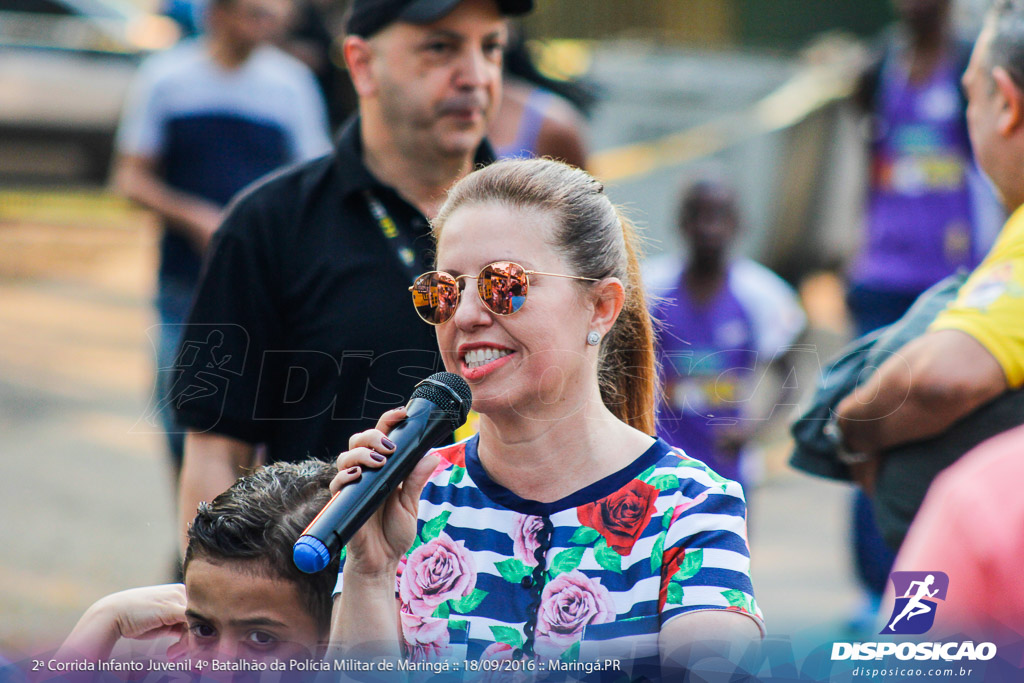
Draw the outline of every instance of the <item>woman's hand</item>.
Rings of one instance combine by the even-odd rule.
[[[151,639],[166,636],[182,637],[186,628],[185,610],[186,606],[185,587],[181,584],[169,584],[126,590],[106,596],[92,605],[81,618],[58,652],[57,657],[101,659],[107,658],[117,641],[122,638],[137,639]]]
[[[419,498],[423,488],[439,461],[438,456],[430,455],[422,459],[407,478],[351,539],[347,546],[345,570],[347,576],[352,572],[367,576],[390,577],[392,585],[401,556],[409,550],[416,536]],[[346,485],[359,479],[364,468],[377,469],[385,464],[388,456],[394,452],[395,446],[387,437],[391,430],[406,418],[405,407],[386,412],[382,415],[375,428],[355,435],[349,440],[349,450],[339,455],[337,461],[339,473],[331,483],[331,491],[336,492]]]

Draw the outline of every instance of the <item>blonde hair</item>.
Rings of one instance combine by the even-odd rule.
[[[435,238],[439,236],[448,218],[461,206],[497,201],[521,209],[536,209],[554,216],[555,227],[551,242],[572,268],[572,274],[595,279],[618,278],[625,287],[625,302],[620,315],[600,345],[599,377],[602,399],[614,415],[631,426],[648,434],[654,434],[654,411],[657,381],[651,318],[648,311],[639,269],[639,239],[633,226],[609,200],[601,183],[583,170],[549,159],[503,160],[471,173],[452,188],[433,223]]]

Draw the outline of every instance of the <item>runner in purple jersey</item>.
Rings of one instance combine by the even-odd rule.
[[[674,295],[655,310],[655,315],[664,325],[659,334],[659,353],[665,399],[659,412],[658,435],[682,446],[687,454],[704,462],[723,476],[746,484],[739,468],[739,449],[745,439],[744,411],[747,388],[755,383],[757,360],[751,321],[732,292],[725,286],[704,302],[691,297],[684,273]]]
[[[969,141],[962,123],[963,113],[957,87],[959,74],[947,56],[924,82],[910,82],[908,71],[893,54],[884,64],[880,86],[879,136],[873,147],[867,216],[867,243],[855,270],[855,281],[874,288],[917,294],[960,267],[971,268],[978,262],[972,226],[972,202],[967,177],[972,163]]]
[[[870,148],[870,173],[865,209],[865,233],[862,250],[850,272],[852,287],[848,301],[860,335],[899,319],[920,292],[960,268],[973,269],[987,251],[1001,218],[991,189],[975,165],[966,129],[964,100],[958,89],[968,51],[959,47],[950,34],[948,0],[899,0],[895,3],[903,22],[888,41],[880,59],[863,75],[859,99],[872,119],[873,137]]]
[[[744,446],[764,420],[751,413],[751,396],[766,367],[780,356],[804,327],[804,316],[791,289],[782,280],[762,266],[746,259],[729,260],[728,253],[739,225],[734,191],[719,182],[704,181],[693,184],[683,195],[679,215],[679,227],[689,249],[689,257],[681,273],[677,267],[672,279],[661,284],[656,274],[648,286],[660,298],[651,313],[659,322],[658,347],[663,393],[658,415],[658,435],[681,446],[689,456],[699,459],[724,476],[747,484],[749,479],[742,457]]]

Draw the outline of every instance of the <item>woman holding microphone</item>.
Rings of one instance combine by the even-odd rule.
[[[468,381],[481,422],[478,435],[430,454],[347,545],[332,629],[332,643],[347,654],[405,657],[426,662],[449,657],[475,671],[571,671],[611,657],[632,668],[632,674],[659,677],[661,665],[683,664],[697,641],[748,642],[764,633],[751,585],[742,488],[654,436],[655,371],[651,327],[639,275],[633,231],[604,194],[602,185],[583,171],[555,161],[535,159],[499,162],[473,173],[454,186],[434,222],[437,270],[421,275],[411,288],[419,316],[435,327],[445,368]],[[386,435],[405,415],[401,409],[385,412],[376,428],[351,437],[350,450],[339,455],[334,490],[359,478],[362,468],[379,468],[393,448]]]

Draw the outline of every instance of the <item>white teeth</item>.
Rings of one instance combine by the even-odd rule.
[[[505,356],[510,354],[511,351],[489,347],[474,349],[466,352],[464,359],[466,364],[470,369],[474,369]]]

